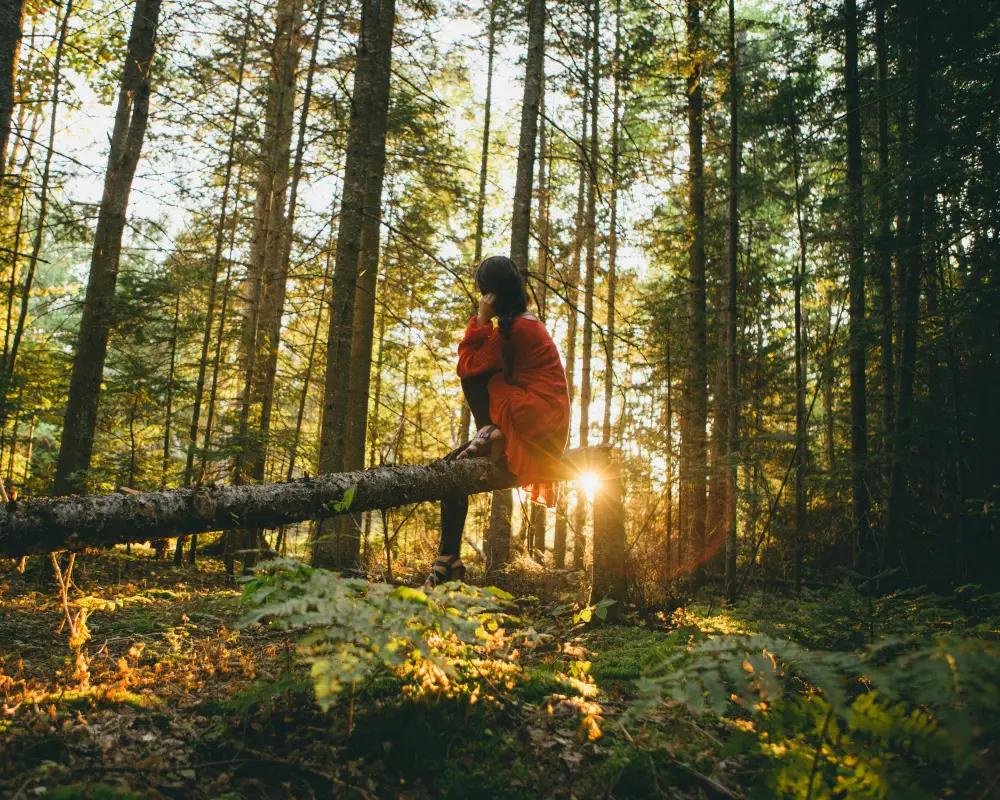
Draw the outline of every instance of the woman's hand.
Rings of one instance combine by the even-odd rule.
[[[494,308],[496,297],[494,293],[488,293],[481,296],[479,302],[479,306],[477,318],[478,325],[483,326],[487,325],[495,315]]]

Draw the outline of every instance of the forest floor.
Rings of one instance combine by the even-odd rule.
[[[645,711],[639,723],[628,712],[646,668],[686,641],[692,626],[722,633],[760,631],[850,648],[865,640],[869,624],[855,608],[825,609],[828,625],[819,630],[810,617],[779,601],[761,625],[759,604],[725,613],[705,606],[592,627],[573,622],[573,613],[529,597],[519,602],[521,616],[543,635],[520,655],[516,678],[505,663],[482,662],[484,683],[498,690],[476,698],[402,691],[400,681],[390,676],[375,679],[324,713],[317,707],[307,671],[296,663],[293,635],[259,625],[239,627],[245,611],[238,589],[227,583],[219,562],[205,560],[193,571],[141,556],[116,552],[82,557],[75,570],[77,605],[92,605],[85,663],[70,658],[61,607],[47,559],[32,559],[24,576],[9,570],[0,580],[0,796],[16,798],[229,798],[394,797],[405,798],[766,797],[766,760],[738,744],[749,723],[738,719],[696,717],[676,702]],[[989,621],[979,634],[995,639],[996,625]],[[955,625],[936,612],[934,624]]]

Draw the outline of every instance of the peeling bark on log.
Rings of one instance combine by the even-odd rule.
[[[285,483],[229,486],[205,486],[144,493],[62,497],[10,502],[0,513],[0,558],[92,547],[104,547],[156,537],[173,536],[234,528],[266,528],[335,515],[334,504],[342,501],[348,489],[356,487],[349,511],[356,512],[440,499],[443,495],[459,492],[476,493],[516,486],[516,478],[487,460],[472,459],[458,462],[436,462],[429,465],[392,466],[304,478]]]
[[[453,493],[472,494],[517,486],[515,477],[488,460],[472,459],[419,465],[390,466],[304,478],[283,483],[227,486],[204,486],[155,492],[31,499],[11,502],[0,510],[0,557],[13,557],[89,547],[109,547],[116,544],[233,528],[267,528],[336,515],[335,505],[341,502],[350,488],[355,487],[351,504],[342,511],[359,512],[436,500]],[[565,454],[567,480],[593,456],[582,449]]]

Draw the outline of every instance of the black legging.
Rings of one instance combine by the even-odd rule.
[[[468,496],[463,494],[454,494],[441,499],[441,532],[440,555],[459,555],[461,542],[468,510]],[[461,384],[465,398],[470,408],[477,430],[492,423],[489,412],[489,403],[488,382],[495,373],[492,372],[461,379]],[[487,448],[481,451],[484,456],[489,452]]]

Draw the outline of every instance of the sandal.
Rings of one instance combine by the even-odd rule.
[[[476,435],[461,452],[456,455],[455,459],[460,459],[482,457],[493,457],[495,445],[501,444],[502,436],[498,437],[492,435],[500,429],[494,424],[490,424],[479,430]]]
[[[452,581],[463,581],[466,573],[466,569],[459,555],[442,555],[435,559],[430,572],[422,586],[426,589],[432,589],[441,584]]]

